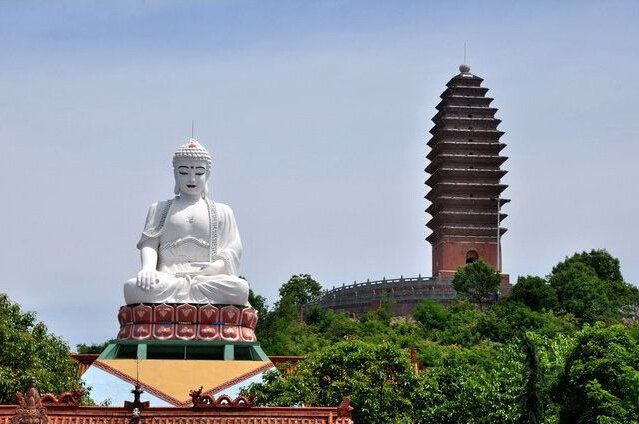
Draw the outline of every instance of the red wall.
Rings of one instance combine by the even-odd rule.
[[[440,272],[453,273],[461,266],[466,264],[467,251],[474,250],[478,253],[480,259],[496,268],[497,262],[496,258],[497,254],[495,241],[489,242],[482,242],[472,238],[461,238],[445,239],[434,247],[432,251],[433,269],[433,276],[440,275]]]
[[[446,238],[438,244],[432,248],[432,262],[433,276],[439,276],[452,277],[458,268],[466,264],[467,251],[474,250],[478,253],[480,259],[492,266],[496,268],[497,262],[497,251],[495,242],[482,242],[472,238],[459,237],[454,239]],[[503,294],[507,293],[510,288],[508,274],[502,274],[502,279],[501,290]]]

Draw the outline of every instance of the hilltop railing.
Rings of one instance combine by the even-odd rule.
[[[340,287],[334,287],[329,290],[324,291],[319,299],[305,306],[318,305],[329,309],[344,310],[358,313],[366,309],[371,309],[373,304],[378,301],[386,300],[399,304],[414,304],[423,299],[434,299],[442,301],[451,301],[455,295],[450,278],[438,277],[423,277],[419,275],[415,277],[404,277],[389,279],[384,278],[375,281],[355,282],[349,285],[344,284]]]

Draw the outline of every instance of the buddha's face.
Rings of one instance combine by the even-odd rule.
[[[205,191],[209,173],[208,173],[205,162],[195,160],[195,161],[184,160],[177,163],[174,169],[175,180],[176,184],[176,191],[180,194],[201,197]]]

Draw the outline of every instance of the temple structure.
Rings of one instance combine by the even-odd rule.
[[[94,402],[120,404],[130,397],[130,388],[134,385],[142,389],[144,399],[153,407],[185,407],[193,404],[189,391],[201,386],[207,396],[238,396],[241,389],[254,382],[261,381],[262,375],[275,367],[259,346],[254,332],[258,319],[257,311],[248,303],[248,283],[238,276],[242,249],[241,239],[232,209],[228,205],[213,201],[207,193],[212,167],[212,155],[196,139],[190,139],[173,154],[174,198],[153,203],[149,208],[145,225],[137,246],[140,251],[141,267],[136,276],[126,281],[123,288],[125,304],[118,311],[119,332],[95,361],[90,364],[82,376],[85,385],[92,388],[90,396]]]
[[[501,235],[507,230],[499,225],[506,215],[501,212],[501,206],[510,200],[500,197],[507,186],[501,183],[501,178],[508,172],[500,168],[507,158],[499,154],[506,145],[499,141],[504,132],[497,129],[501,120],[494,117],[498,109],[491,107],[492,98],[486,96],[489,89],[481,86],[483,79],[470,73],[468,65],[460,65],[460,73],[449,81],[437,107],[438,111],[433,119],[435,126],[429,131],[432,135],[428,145],[431,149],[427,157],[430,162],[426,169],[430,176],[426,182],[430,189],[426,197],[431,203],[427,210],[432,217],[426,226],[433,232],[426,238],[432,244],[432,276],[452,276],[460,266],[481,259],[501,272],[501,252],[500,245]]]
[[[190,405],[177,407],[156,407],[140,399],[142,392],[137,386],[133,391],[132,400],[116,406],[81,406],[82,390],[54,395],[49,393],[41,394],[32,386],[24,393],[17,392],[18,405],[0,405],[0,424],[173,424],[237,424],[241,423],[254,424],[352,424],[350,401],[345,397],[341,404],[335,407],[262,407],[254,406],[251,399],[224,395],[217,397],[205,394],[201,388],[190,392]]]
[[[425,170],[429,175],[426,184],[430,189],[425,197],[431,203],[425,211],[432,216],[426,225],[432,231],[426,238],[432,246],[432,277],[404,277],[352,283],[328,289],[316,303],[322,307],[357,315],[376,308],[383,299],[390,301],[393,314],[408,315],[417,303],[424,299],[434,299],[446,303],[453,299],[455,295],[451,280],[459,266],[481,259],[501,272],[502,282],[499,295],[508,292],[510,288],[508,275],[502,273],[501,237],[507,230],[499,225],[506,216],[500,209],[509,200],[502,197],[502,192],[508,187],[500,181],[507,172],[501,168],[507,158],[500,153],[506,145],[500,141],[504,132],[497,128],[501,120],[495,117],[497,110],[492,104],[493,99],[487,96],[488,88],[482,87],[483,79],[471,73],[468,65],[463,64],[447,84],[432,120],[434,124],[428,146],[430,150],[426,157],[429,162]]]
[[[80,355],[77,359],[83,388],[60,394],[45,393],[41,396],[34,385],[25,393],[17,393],[17,405],[0,405],[0,424],[58,423],[62,424],[125,423],[235,424],[239,423],[272,424],[352,424],[350,402],[346,397],[338,407],[255,407],[252,399],[239,395],[242,389],[261,380],[265,372],[278,372],[272,360],[265,355],[254,335],[259,313],[249,303],[249,284],[239,276],[242,243],[232,207],[210,199],[208,189],[213,157],[196,139],[190,139],[173,154],[174,197],[150,204],[138,246],[141,263],[140,270],[123,284],[124,304],[118,310],[119,331],[99,355]],[[275,362],[292,365],[301,359],[296,357],[279,357]],[[82,406],[83,400],[89,400],[100,406]]]

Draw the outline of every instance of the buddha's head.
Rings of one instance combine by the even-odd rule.
[[[207,193],[207,184],[210,173],[211,161],[211,157],[208,151],[194,139],[190,138],[188,142],[179,148],[175,153],[173,157],[173,162],[175,182],[174,194],[181,194],[189,196],[205,197]]]

